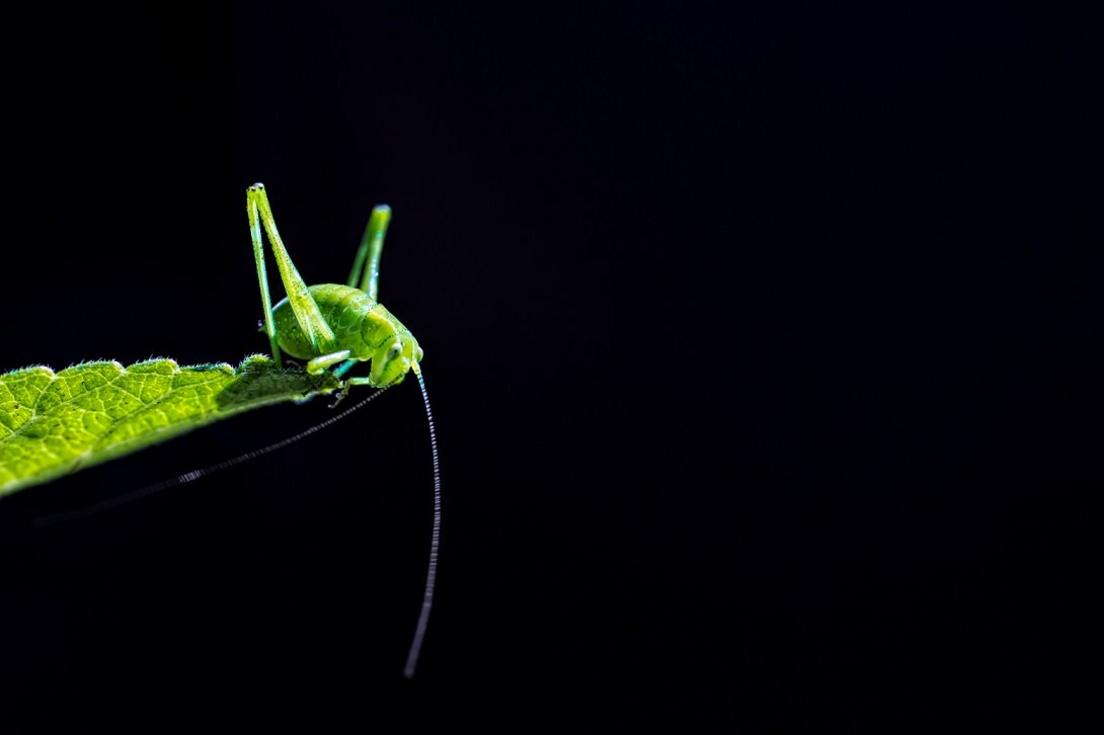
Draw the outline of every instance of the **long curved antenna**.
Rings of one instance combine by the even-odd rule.
[[[391,386],[387,386],[376,391],[345,410],[307,429],[287,438],[227,460],[199,469],[190,471],[173,478],[155,483],[136,490],[77,509],[36,519],[34,526],[41,527],[76,520],[140,499],[177,486],[186,484],[268,454],[288,446],[338,422],[375,399]]]
[[[413,368],[422,393],[429,431],[433,471],[433,522],[430,548],[423,601],[414,636],[408,654],[404,670],[404,675],[408,680],[414,676],[432,608],[437,571],[441,524],[441,483],[437,442],[431,407],[423,376],[416,364]]]

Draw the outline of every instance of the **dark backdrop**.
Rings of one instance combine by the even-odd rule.
[[[266,347],[244,213],[244,187],[264,180],[290,251],[309,282],[343,281],[371,205],[388,201],[396,212],[383,264],[381,298],[420,338],[439,425],[445,483],[445,530],[438,601],[417,680],[399,676],[420,600],[431,508],[428,439],[412,382],[341,424],[264,460],[78,522],[36,529],[34,518],[79,507],[276,440],[331,415],[324,402],[265,409],[1,502],[0,648],[5,732],[73,727],[80,731],[296,724],[316,729],[560,724],[584,731],[680,722],[690,731],[805,732],[990,728],[1073,720],[1093,691],[1087,673],[1098,660],[1095,537],[1099,528],[1101,369],[1099,127],[1088,114],[1099,95],[1098,37],[1087,13],[1004,3],[996,10],[784,7],[773,10],[501,8],[244,4],[137,11],[54,9],[4,24],[3,369],[97,358],[232,362]]]

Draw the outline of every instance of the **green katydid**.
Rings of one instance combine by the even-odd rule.
[[[366,385],[381,389],[323,423],[280,442],[58,518],[81,516],[219,471],[287,445],[343,418],[414,372],[421,390],[429,429],[434,485],[434,516],[423,604],[405,668],[406,677],[413,676],[433,601],[441,522],[440,473],[432,412],[420,365],[424,353],[411,332],[378,302],[379,261],[392,210],[385,205],[374,207],[346,284],[307,285],[295,267],[278,232],[264,186],[259,183],[247,188],[247,215],[260,288],[263,316],[262,328],[269,340],[273,358],[249,357],[236,372],[227,365],[181,367],[171,360],[152,360],[125,368],[117,362],[84,363],[58,373],[41,366],[0,374],[0,496],[121,455],[252,407],[340,390],[339,401],[355,386]],[[272,248],[287,297],[272,307],[265,265],[262,226]],[[282,352],[306,362],[305,371],[283,367]],[[372,364],[368,376],[345,376],[362,361]]]
[[[380,256],[391,213],[386,205],[375,207],[346,285],[324,284],[308,287],[296,269],[279,235],[264,186],[258,183],[247,189],[247,210],[260,286],[264,317],[264,330],[269,338],[274,360],[279,368],[281,361],[281,348],[294,357],[309,360],[306,367],[308,374],[318,374],[336,365],[335,374],[341,377],[359,361],[371,361],[371,376],[348,378],[344,389],[358,385],[385,387],[401,382],[409,370],[418,375],[423,352],[414,335],[377,301]],[[262,223],[273,250],[287,297],[273,308],[269,294],[261,234]]]
[[[401,382],[409,370],[415,373],[421,389],[430,433],[434,482],[434,520],[423,604],[404,672],[407,677],[413,677],[433,602],[441,521],[439,464],[431,408],[420,366],[424,353],[412,333],[378,302],[379,263],[391,211],[385,204],[374,208],[346,285],[324,284],[308,287],[296,269],[280,237],[263,184],[256,183],[247,190],[247,212],[261,292],[265,328],[277,367],[281,361],[280,348],[297,358],[307,359],[306,372],[313,376],[334,367],[333,374],[340,378],[360,361],[371,361],[370,376],[345,378],[342,394],[358,384],[386,388]],[[288,297],[271,308],[261,234],[261,223],[268,236]]]

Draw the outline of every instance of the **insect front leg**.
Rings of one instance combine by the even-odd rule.
[[[342,378],[352,369],[362,361],[354,359],[349,359],[333,370],[333,374],[338,378]]]
[[[307,364],[306,369],[308,374],[316,375],[321,373],[329,367],[348,359],[351,354],[350,350],[346,349],[340,351],[316,357],[310,360]]]
[[[383,344],[371,358],[371,368],[369,376],[354,376],[346,380],[346,386],[368,385],[374,387],[381,388],[399,383],[413,364],[402,353],[402,343],[397,336]]]

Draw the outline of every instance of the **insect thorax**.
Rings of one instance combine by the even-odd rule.
[[[350,350],[354,359],[368,359],[383,345],[390,342],[397,333],[395,321],[388,311],[359,289],[339,284],[320,284],[308,288],[324,319],[333,331],[335,339],[329,351]],[[314,348],[300,328],[287,298],[274,306],[273,314],[280,347],[295,358],[309,359],[320,355],[320,351]]]

